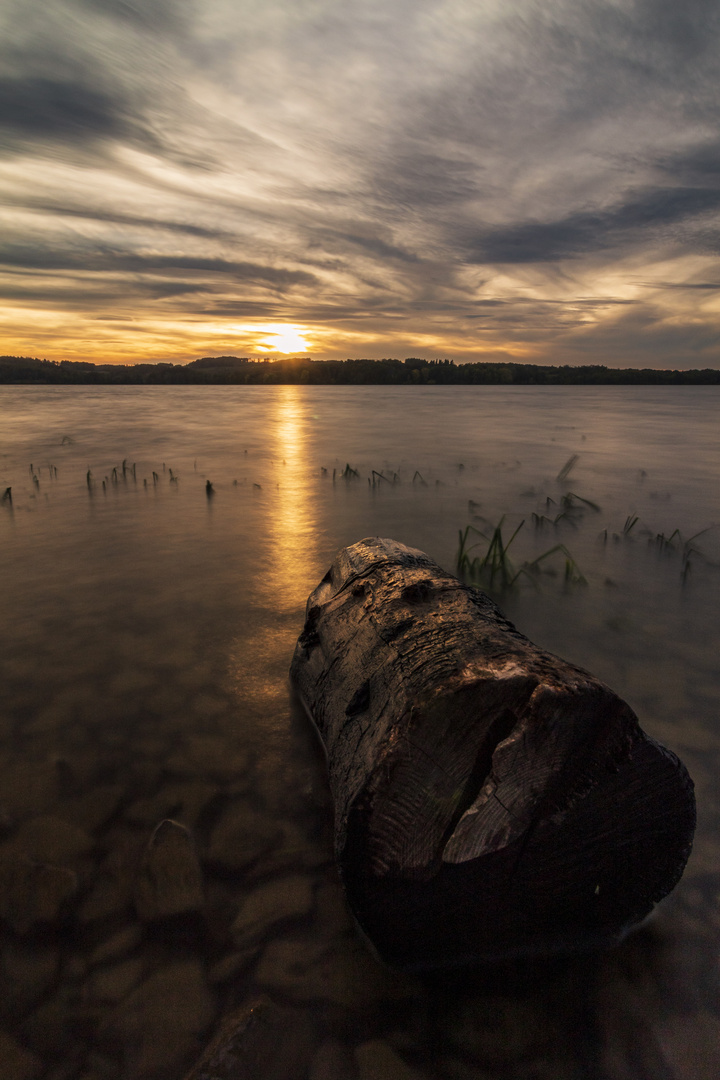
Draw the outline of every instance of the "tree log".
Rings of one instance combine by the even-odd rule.
[[[351,910],[384,961],[409,970],[443,969],[521,956],[608,946],[620,940],[679,880],[690,852],[695,824],[694,785],[679,759],[644,733],[630,707],[593,675],[536,647],[513,626],[485,594],[462,583],[421,552],[389,539],[369,538],[341,551],[308,602],[306,622],[292,661],[291,678],[324,743],[335,810],[335,852]]]

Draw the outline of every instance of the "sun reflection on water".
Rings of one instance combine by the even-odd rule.
[[[268,518],[268,546],[272,564],[268,582],[273,592],[273,604],[278,610],[290,612],[302,607],[318,579],[317,525],[311,481],[312,471],[308,457],[308,426],[307,406],[298,387],[287,385],[278,388],[273,419],[272,452],[277,480],[273,508]]]
[[[274,387],[264,410],[262,448],[258,476],[262,481],[252,501],[253,543],[252,573],[249,578],[250,604],[232,647],[229,666],[234,693],[245,709],[261,706],[263,737],[267,740],[279,739],[282,745],[287,736],[287,669],[304,620],[305,602],[324,572],[319,547],[318,470],[313,470],[310,448],[310,414],[306,395],[300,387],[289,385]]]

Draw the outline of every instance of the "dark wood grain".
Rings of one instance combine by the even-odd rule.
[[[692,782],[679,759],[642,732],[631,708],[594,676],[536,647],[511,624],[488,597],[454,578],[421,552],[391,540],[369,538],[341,551],[308,602],[306,622],[291,665],[292,680],[324,743],[335,810],[335,851],[351,907],[360,925],[385,961],[415,970],[459,966],[518,955],[601,946],[616,942],[677,884],[689,854],[696,819]]]

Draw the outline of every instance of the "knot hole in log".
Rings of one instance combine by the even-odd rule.
[[[358,689],[353,696],[347,706],[345,712],[348,717],[354,717],[368,710],[370,702],[370,683],[366,680]]]
[[[303,630],[298,638],[298,646],[307,658],[312,651],[320,645],[320,638],[317,629],[317,621],[322,609],[316,605],[308,610]]]
[[[429,579],[422,579],[404,587],[401,592],[401,599],[406,603],[410,605],[418,605],[429,601],[435,591],[434,583]]]

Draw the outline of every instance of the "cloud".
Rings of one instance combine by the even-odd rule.
[[[34,137],[79,140],[111,135],[117,137],[127,133],[121,114],[111,96],[98,90],[90,90],[81,84],[31,76],[31,77],[0,80],[0,128]]]
[[[258,282],[282,289],[295,285],[316,285],[316,277],[306,272],[226,259],[184,255],[169,255],[111,250],[64,249],[56,248],[44,250],[33,245],[27,246],[0,243],[0,265],[10,268],[44,271],[81,271],[86,274],[99,273],[165,274],[174,270],[190,275],[221,275],[235,283],[243,281]]]
[[[622,248],[651,240],[671,227],[710,215],[720,207],[720,188],[649,188],[641,192],[631,192],[623,203],[605,210],[575,212],[562,219],[546,222],[523,222],[479,231],[465,240],[471,261],[482,263],[544,263],[589,256],[597,252],[612,252],[615,258]],[[682,236],[672,229],[667,241],[676,245],[682,243]]]
[[[119,212],[100,207],[68,205],[58,201],[32,197],[20,199],[15,196],[6,199],[6,203],[53,218],[61,219],[66,218],[84,220],[101,225],[105,224],[124,226],[143,231],[174,233],[211,240],[220,240],[237,238],[235,233],[218,227],[213,227],[187,222],[168,220],[144,215]]]
[[[170,30],[176,31],[184,25],[191,6],[184,0],[144,0],[137,2],[130,0],[77,0],[77,4],[80,9],[85,9],[119,21],[136,25],[145,30],[151,30],[160,33]]]
[[[711,0],[612,0],[519,0],[512,4],[491,0],[216,0],[6,0],[0,15],[0,238],[6,304],[74,310],[81,337],[83,302],[93,319],[99,303],[150,325],[163,299],[174,323],[206,314],[219,329],[238,318],[314,325],[325,347],[345,356],[356,332],[396,341],[452,342],[458,359],[500,354],[599,362],[647,362],[648,349],[661,357],[706,356],[720,317],[713,309],[720,231],[720,145],[716,125],[720,78],[720,10]]]
[[[609,366],[663,367],[684,369],[693,368],[717,367],[717,356],[720,345],[720,332],[717,326],[709,325],[695,318],[669,318],[667,313],[660,305],[639,304],[589,332],[587,328],[577,328],[563,345],[563,353],[583,358],[589,356],[606,355]]]

